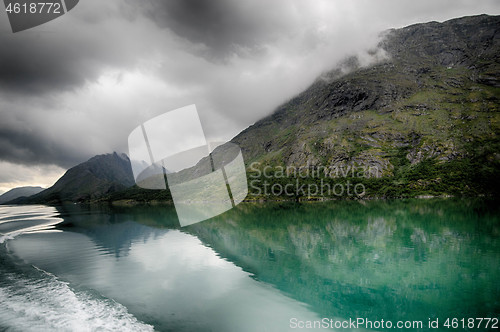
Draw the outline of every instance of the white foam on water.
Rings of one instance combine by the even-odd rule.
[[[57,216],[58,214],[57,210],[53,207],[40,205],[22,205],[16,206],[2,205],[0,208],[0,223],[4,221],[34,217],[44,217]]]
[[[9,331],[90,331],[154,331],[153,326],[143,323],[129,313],[124,306],[112,300],[93,295],[87,292],[72,290],[67,283],[61,281],[54,276],[40,269],[34,278],[9,272],[3,273],[0,285],[0,329],[4,328]]]
[[[0,244],[4,243],[5,241],[14,239],[17,236],[27,233],[31,233],[41,231],[53,230],[57,224],[61,223],[63,219],[58,217],[58,213],[55,208],[46,206],[0,206]]]
[[[3,244],[5,241],[14,239],[17,236],[24,233],[21,231],[17,232],[13,232],[5,234],[0,233],[0,244]]]
[[[24,269],[18,268],[8,256],[0,257],[0,330],[29,332],[34,331],[75,331],[79,332],[92,331],[154,331],[153,326],[143,323],[127,311],[126,307],[110,299],[85,291],[78,291],[71,288],[68,283],[62,281],[52,274],[34,267],[25,266]],[[63,220],[58,217],[58,211],[52,207],[40,206],[9,206],[0,208],[0,224],[4,232],[0,234],[0,244],[6,247],[0,248],[0,254],[8,252],[8,241],[22,234],[57,231],[54,227]]]

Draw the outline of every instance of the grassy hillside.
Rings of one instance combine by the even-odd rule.
[[[390,31],[380,46],[388,56],[386,60],[370,68],[360,68],[342,77],[331,79],[336,73],[327,73],[304,92],[278,108],[275,113],[245,130],[233,140],[242,147],[249,172],[249,179],[257,179],[251,189],[256,198],[266,198],[260,190],[265,182],[287,184],[296,182],[297,178],[301,184],[319,183],[321,179],[331,184],[362,183],[366,189],[363,196],[393,197],[427,195],[497,195],[500,182],[500,115],[499,111],[500,91],[500,17],[482,16],[457,19],[442,23],[433,22]],[[266,167],[278,173],[280,167],[319,169],[329,167],[349,174],[318,176],[303,178],[296,176],[274,178],[258,173]],[[362,169],[378,170],[372,177],[353,175],[347,170]],[[300,192],[295,198],[305,196]]]

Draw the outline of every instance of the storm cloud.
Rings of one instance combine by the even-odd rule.
[[[160,28],[168,28],[181,37],[195,43],[203,43],[206,47],[205,54],[215,61],[223,60],[235,53],[240,54],[257,52],[262,51],[262,45],[275,41],[285,35],[292,36],[298,30],[303,30],[310,27],[303,25],[302,19],[306,20],[311,17],[308,13],[308,3],[285,0],[267,1],[263,0],[249,1],[216,0],[212,1],[200,0],[173,0],[171,1],[148,1],[139,3],[143,12],[155,22]]]
[[[496,0],[468,1],[447,0],[443,1],[359,0],[348,1],[328,0],[251,0],[171,0],[167,1],[147,0],[84,0],[67,14],[46,24],[18,33],[12,34],[5,11],[0,14],[0,173],[6,174],[0,180],[0,190],[9,189],[12,184],[50,185],[56,173],[82,162],[96,154],[118,151],[127,152],[127,135],[141,123],[164,112],[190,104],[196,103],[208,140],[229,140],[243,129],[270,113],[280,104],[309,86],[319,75],[333,68],[348,55],[359,55],[369,63],[368,51],[376,46],[380,32],[386,29],[435,20],[440,21],[466,15],[500,13],[500,3]]]

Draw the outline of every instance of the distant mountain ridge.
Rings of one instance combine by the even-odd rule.
[[[134,180],[128,155],[115,153],[110,154],[98,155],[70,169],[51,187],[35,195],[25,199],[14,201],[14,203],[58,203],[67,201],[70,202],[84,202],[94,200],[109,194],[126,189],[134,185]]]
[[[44,190],[44,188],[36,186],[24,186],[26,187],[22,187],[14,188],[8,191],[1,195],[0,196],[0,204],[3,204],[13,200],[16,199],[23,197],[28,197],[36,194]]]

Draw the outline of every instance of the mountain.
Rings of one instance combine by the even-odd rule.
[[[70,169],[51,187],[27,199],[14,201],[14,203],[57,203],[67,201],[78,202],[94,200],[106,195],[119,191],[124,190],[134,185],[134,180],[128,156],[114,152],[111,154],[98,155]]]
[[[0,196],[0,204],[4,204],[5,203],[21,197],[28,197],[36,194],[44,190],[44,188],[40,187],[24,186],[26,187],[20,187],[12,189],[8,191]]]
[[[330,185],[363,184],[363,197],[407,197],[423,195],[500,195],[500,16],[481,15],[454,19],[442,23],[430,22],[387,31],[376,49],[370,51],[374,58],[382,58],[368,68],[356,57],[349,58],[337,68],[322,75],[306,90],[277,108],[273,114],[257,122],[237,135],[232,141],[240,146],[246,163],[249,183],[249,199],[275,198],[284,194],[272,192],[272,197],[263,197],[262,189],[277,183],[283,188],[300,180],[301,184],[315,185],[324,180]],[[135,186],[128,156],[115,153],[97,156],[69,170],[50,188],[28,198],[17,198],[13,203],[46,203],[96,201],[160,201],[171,200],[170,190],[147,190]],[[322,176],[314,175],[312,179],[293,174],[280,175],[277,167],[299,168],[322,170]],[[314,198],[312,194],[297,191],[291,195],[295,198]],[[272,172],[262,173],[265,167],[271,167]],[[219,151],[229,147],[224,145],[215,149]],[[190,170],[191,174],[198,171],[198,166]],[[347,195],[333,193],[335,197]]]
[[[500,16],[482,15],[455,19],[441,23],[431,22],[387,31],[373,54],[386,54],[385,59],[369,67],[360,67],[358,58],[351,58],[343,65],[351,70],[345,75],[338,69],[324,74],[305,91],[282,105],[271,115],[259,121],[236,136],[232,141],[241,147],[247,166],[251,172],[266,166],[313,167],[332,167],[336,169],[373,168],[378,172],[374,179],[363,179],[369,194],[376,196],[405,196],[419,194],[486,194],[497,193],[500,186],[500,116],[499,112],[500,90]]]

